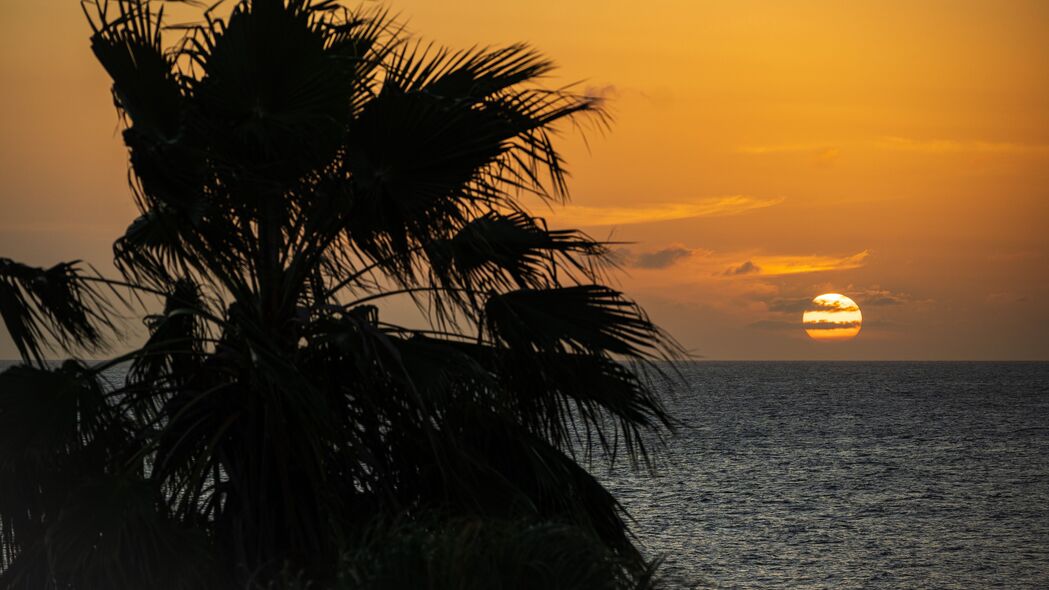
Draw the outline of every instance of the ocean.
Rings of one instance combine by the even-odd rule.
[[[1049,589],[1049,363],[929,362],[697,362],[681,365],[683,380],[663,385],[668,411],[683,423],[658,455],[655,474],[593,466],[592,471],[613,491],[633,518],[632,527],[647,556],[662,558],[660,572],[667,588],[836,588]]]
[[[668,442],[655,475],[596,471],[635,519],[633,527],[648,556],[661,556],[664,580],[673,588],[1040,588],[1049,588],[1049,363],[915,362],[699,362],[683,366],[684,382],[666,391],[669,412],[686,423]]]

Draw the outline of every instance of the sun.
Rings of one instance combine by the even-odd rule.
[[[849,297],[836,293],[828,293],[815,297],[803,315],[803,325],[809,337],[817,341],[836,342],[851,340],[860,333],[862,322],[862,314],[857,304]]]

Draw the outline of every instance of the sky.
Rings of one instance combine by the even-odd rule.
[[[1049,3],[1040,0],[791,2],[776,1],[460,0],[400,0],[384,4],[419,37],[455,48],[528,42],[561,66],[545,83],[603,97],[615,123],[584,138],[566,127],[560,145],[569,164],[572,204],[563,208],[535,207],[557,227],[579,227],[594,237],[617,241],[615,283],[698,359],[1049,360],[1049,34]],[[0,4],[0,256],[38,265],[79,258],[112,275],[110,244],[136,215],[127,184],[126,156],[106,77],[90,53],[87,26],[75,0],[7,0]],[[862,309],[862,330],[849,341],[813,341],[802,328],[802,314],[816,295],[844,293]],[[5,332],[0,329],[0,359],[17,356]]]

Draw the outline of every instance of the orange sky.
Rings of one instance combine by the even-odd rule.
[[[389,5],[420,36],[455,47],[528,41],[562,65],[551,85],[580,81],[580,88],[607,97],[616,120],[609,134],[591,134],[588,145],[569,133],[562,144],[573,174],[574,205],[551,216],[557,225],[582,225],[592,235],[633,242],[619,252],[624,268],[617,285],[638,299],[678,340],[697,355],[721,359],[1049,359],[1049,94],[1049,1],[810,2],[665,0],[642,3],[613,0],[449,1],[400,0]],[[87,28],[75,0],[4,0],[0,13],[0,255],[40,265],[81,257],[108,271],[111,242],[136,214],[126,187],[126,159],[104,73],[89,53]],[[813,295],[835,291],[853,298],[863,310],[863,331],[849,343],[811,343],[801,327],[801,313]],[[0,329],[0,359],[16,356],[5,333]]]

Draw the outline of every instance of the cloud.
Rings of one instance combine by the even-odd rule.
[[[865,308],[896,306],[915,302],[908,294],[895,292],[875,286],[867,289],[860,289],[850,285],[840,292],[855,301],[861,310]],[[807,297],[798,297],[796,298],[777,298],[766,302],[767,309],[771,312],[795,314],[815,309],[813,298]],[[814,289],[814,291],[833,291],[833,287],[825,286],[831,288],[823,289]],[[834,311],[849,311],[849,309],[837,307]],[[833,303],[823,307],[835,307]]]
[[[633,261],[633,266],[649,269],[660,269],[669,267],[680,260],[688,257],[692,255],[693,251],[687,248],[679,246],[674,246],[651,252],[640,253]]]
[[[792,313],[792,314],[801,313],[809,309],[812,303],[812,298],[807,297],[803,298],[777,299],[772,301],[767,304],[768,310],[773,312]]]
[[[738,153],[753,155],[786,154],[793,153],[823,153],[829,151],[837,151],[837,149],[826,144],[800,143],[795,144],[782,144],[741,146],[736,149]]]
[[[807,322],[803,324],[804,330],[823,330],[844,329],[861,328],[861,321],[848,321],[844,322],[826,321],[819,321],[815,322]]]
[[[910,295],[904,293],[894,292],[877,286],[871,287],[865,289],[853,290],[850,284],[850,290],[846,294],[853,298],[862,307],[885,307],[901,305],[914,302]]]
[[[890,136],[881,138],[877,141],[878,146],[886,149],[930,153],[971,153],[975,152],[984,153],[1031,154],[1042,154],[1049,155],[1049,144],[1028,144],[974,140],[917,139],[902,137]]]
[[[735,151],[741,154],[756,156],[781,155],[807,155],[811,157],[814,164],[824,166],[833,165],[840,156],[842,145],[851,149],[868,149],[936,154],[1026,154],[1039,156],[1049,156],[1049,143],[1026,143],[995,141],[972,139],[946,139],[938,138],[928,139],[897,136],[884,136],[871,139],[851,142],[765,144],[738,146]]]
[[[723,274],[727,276],[736,276],[748,274],[760,273],[761,268],[752,262],[750,259],[738,266],[725,270]]]
[[[892,296],[886,296],[864,301],[864,306],[887,306],[900,305],[904,303],[904,300],[900,298]]]
[[[1023,304],[1029,301],[1028,296],[1023,296],[1010,292],[997,292],[988,294],[985,298],[985,302],[1001,306],[1010,306],[1014,304]]]
[[[820,311],[841,312],[852,312],[860,310],[854,303],[845,303],[844,300],[836,298],[827,298],[820,296],[813,299],[814,307]]]
[[[802,155],[810,159],[812,164],[818,167],[829,167],[834,165],[841,155],[841,151],[839,147],[823,144],[810,144],[802,143],[800,144],[758,145],[743,146],[736,148],[736,152],[747,155],[758,156],[781,155]]]
[[[843,257],[837,257],[813,255],[807,256],[790,256],[786,255],[751,257],[755,264],[760,267],[760,274],[767,276],[774,276],[816,272],[835,271],[854,269],[863,267],[871,254],[868,249],[852,255]]]
[[[657,222],[700,217],[716,217],[734,215],[778,205],[784,201],[783,197],[763,198],[741,195],[696,199],[677,202],[646,204],[630,207],[611,207],[570,205],[557,209],[548,218],[559,225],[579,227],[621,225]]]

